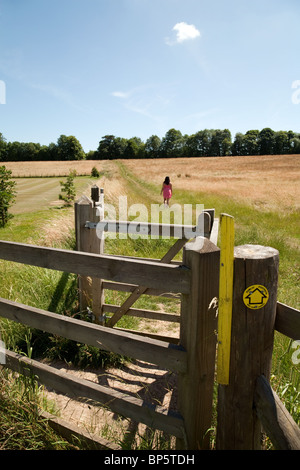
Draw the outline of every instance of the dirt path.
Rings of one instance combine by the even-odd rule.
[[[144,402],[152,405],[162,407],[163,410],[177,410],[177,400],[176,387],[177,379],[176,375],[165,370],[157,369],[154,365],[140,361],[134,361],[121,368],[95,369],[80,370],[61,362],[55,362],[50,365],[62,371],[111,388],[115,390],[140,399]],[[97,435],[123,447],[134,448],[139,445],[141,441],[153,438],[146,426],[122,417],[105,408],[79,398],[75,400],[64,395],[50,390],[45,390],[46,397],[54,403],[59,412],[59,416],[66,421],[77,426],[87,432]],[[174,445],[174,440],[167,436],[169,446]],[[156,438],[161,438],[162,433],[156,431]]]

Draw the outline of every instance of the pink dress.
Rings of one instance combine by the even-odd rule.
[[[172,194],[171,185],[165,185],[164,183],[163,191],[163,195],[164,199],[168,199],[171,198]]]

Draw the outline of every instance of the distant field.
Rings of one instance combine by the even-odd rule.
[[[236,202],[249,203],[255,208],[282,212],[300,210],[300,155],[283,155],[279,156],[218,157],[162,159],[120,160],[138,179],[160,186],[166,175],[170,176],[174,192],[173,200],[176,201],[176,191],[183,190],[214,195],[218,197],[225,197],[234,198]],[[99,161],[87,160],[85,161],[35,162],[9,162],[5,163],[6,168],[11,170],[17,182],[18,197],[13,212],[17,213],[43,206],[57,204],[60,190],[59,182],[62,176],[67,175],[70,170],[76,169],[78,175],[90,175],[94,166],[102,173],[101,186],[105,186],[105,194],[114,198],[124,193],[124,180],[120,174],[115,160]],[[77,177],[77,182],[80,190],[92,183]],[[145,199],[141,188],[140,197],[140,203]],[[47,180],[46,176],[53,176]]]
[[[31,162],[6,162],[4,163],[7,169],[11,170],[14,177],[36,177],[59,176],[67,176],[70,170],[76,169],[78,175],[90,175],[91,171],[94,166],[100,169],[101,162],[97,161],[87,160],[82,160],[80,161],[53,161]]]
[[[177,190],[189,190],[197,192],[210,193],[220,196],[234,197],[237,201],[250,203],[259,208],[282,210],[300,210],[300,155],[281,155],[276,156],[215,157],[166,159],[121,160],[123,164],[129,168],[136,176],[145,181],[160,185],[166,175],[170,176],[172,182],[175,196]],[[110,176],[110,180],[115,184],[122,181],[113,161],[100,161],[87,160],[83,161],[37,162],[6,162],[5,166],[10,169],[15,177],[39,177],[68,175],[70,170],[76,169],[78,175],[90,175],[94,166],[100,171]],[[52,186],[55,193],[54,181],[47,183],[47,191],[51,191]]]
[[[278,156],[215,157],[166,159],[146,160],[123,160],[123,162],[135,175],[144,180],[156,184],[161,184],[165,176],[169,176],[173,184],[174,196],[176,198],[176,190],[188,190],[213,194],[217,196],[235,198],[237,202],[250,203],[256,207],[274,210],[300,210],[300,155],[282,155]]]
[[[17,194],[15,203],[11,209],[11,214],[17,214],[47,209],[50,207],[60,207],[65,203],[58,198],[61,191],[60,181],[64,179],[63,177],[39,178],[32,177],[34,178],[16,178],[16,188]],[[75,179],[75,185],[77,190],[77,194],[80,195],[88,190],[88,187],[92,184],[92,180],[88,177],[79,177]]]

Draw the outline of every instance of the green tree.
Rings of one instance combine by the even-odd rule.
[[[76,137],[72,136],[61,135],[57,141],[57,154],[58,160],[80,160],[85,159],[85,154],[80,143]]]
[[[161,144],[161,139],[156,135],[152,135],[146,140],[145,147],[145,157],[148,158],[155,158],[159,157],[160,148]]]
[[[293,154],[300,154],[300,134],[295,134],[292,140],[291,139],[290,148],[291,148],[290,152]]]
[[[105,135],[99,143],[96,155],[95,155],[97,159],[115,159],[122,158],[126,147],[127,143],[126,139],[119,138],[112,135]]]
[[[6,160],[7,146],[6,140],[3,135],[4,134],[0,133],[0,161],[4,161]]]
[[[94,150],[90,150],[86,155],[86,159],[89,160],[96,160],[97,158],[97,152]]]
[[[244,137],[244,155],[257,155],[258,153],[258,139],[259,131],[257,130],[250,130],[248,131],[247,131]]]
[[[231,150],[231,134],[229,130],[227,129],[222,130],[218,129],[212,131],[212,135],[209,150],[209,155],[212,156],[224,156],[229,154]]]
[[[290,144],[289,140],[288,133],[284,131],[280,131],[275,133],[274,146],[274,154],[281,155],[290,153],[289,152],[290,148]]]
[[[275,137],[275,133],[272,129],[268,128],[264,128],[259,132],[258,139],[258,153],[261,155],[272,155],[274,152]]]
[[[61,189],[62,193],[59,194],[59,199],[65,201],[66,205],[70,206],[74,200],[76,195],[76,191],[75,187],[74,180],[76,176],[76,170],[70,170],[69,174],[66,180],[67,181],[60,181]]]
[[[242,133],[238,132],[239,133],[236,133],[234,141],[232,145],[232,154],[233,156],[237,156],[244,155],[244,136]]]
[[[16,182],[12,178],[12,173],[9,169],[8,171],[5,166],[1,166],[0,169],[0,227],[4,227],[12,216],[8,211],[11,206],[15,201],[16,193],[15,188]]]
[[[180,131],[173,128],[168,131],[167,132],[161,143],[160,153],[162,157],[178,157],[182,156],[183,152],[183,144],[184,140],[182,135]]]
[[[127,143],[123,153],[123,158],[129,158],[127,159],[134,158],[143,158],[144,156],[144,147],[145,147],[141,139],[137,137],[133,137],[133,138],[127,140]]]

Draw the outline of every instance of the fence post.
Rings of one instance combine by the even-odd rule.
[[[216,352],[216,301],[218,296],[219,282],[220,249],[206,238],[198,237],[195,242],[188,243],[183,250],[183,264],[191,270],[191,289],[190,294],[182,296],[180,331],[180,345],[184,347],[187,352],[187,373],[178,375],[178,390],[179,410],[184,419],[186,436],[186,442],[178,441],[177,448],[197,449],[209,449],[210,431],[211,426]]]
[[[99,187],[93,186],[91,192],[93,200],[83,195],[75,204],[75,218],[76,248],[78,251],[100,254],[104,253],[104,233],[101,238],[96,230],[85,227],[87,222],[96,223],[103,219],[103,211],[104,197],[102,188],[99,196]],[[104,292],[101,279],[79,276],[79,292],[80,310],[83,311],[88,307],[92,307],[93,314],[97,323],[103,323],[102,315],[102,311],[104,300]]]
[[[92,201],[86,196],[82,196],[79,200],[75,202],[75,226],[76,246],[76,250],[85,252],[89,251],[89,239],[90,235],[89,231],[85,227],[86,221],[90,220],[90,214]],[[87,307],[91,305],[91,279],[87,277],[82,276],[78,276],[79,301],[80,305],[80,311],[85,311]]]
[[[221,450],[261,450],[261,425],[253,406],[256,381],[263,374],[269,381],[273,347],[275,318],[276,312],[279,254],[275,249],[258,245],[244,245],[234,248],[234,271],[232,321],[230,361],[229,384],[225,385],[220,384],[218,390],[218,417],[216,447]]]

